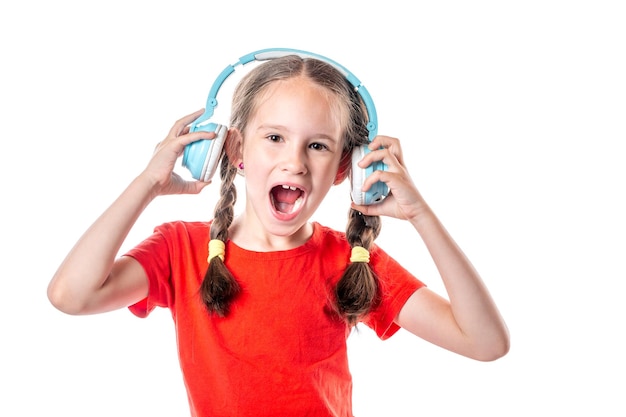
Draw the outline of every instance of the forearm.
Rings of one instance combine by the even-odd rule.
[[[463,337],[474,345],[483,344],[490,347],[495,344],[500,345],[508,345],[508,331],[496,305],[482,279],[467,257],[456,243],[430,208],[426,206],[419,216],[414,218],[411,222],[422,238],[440,274],[448,296],[452,315]]]
[[[152,193],[152,186],[146,178],[138,176],[85,232],[68,254],[56,272],[51,281],[48,290],[48,295],[53,304],[63,311],[76,313],[80,312],[89,301],[104,285],[110,274],[120,248],[137,219],[154,197]]]

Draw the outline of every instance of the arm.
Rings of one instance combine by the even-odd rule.
[[[87,230],[73,247],[59,267],[48,286],[48,298],[56,308],[69,314],[94,314],[128,306],[144,298],[148,292],[148,279],[143,269],[135,259],[127,257],[116,258],[124,240],[140,215],[152,200],[159,195],[183,193],[190,194],[199,193],[207,183],[185,181],[173,172],[174,164],[186,145],[196,140],[213,138],[215,134],[203,132],[188,133],[187,125],[201,115],[202,110],[180,119],[176,122],[165,139],[157,145],[154,155],[146,168]]]
[[[412,333],[441,347],[468,357],[485,361],[494,360],[508,353],[510,343],[508,329],[483,281],[468,259],[449,234],[431,209],[426,203],[413,183],[405,167],[399,141],[393,138],[378,136],[369,147],[374,150],[363,159],[362,165],[366,166],[375,160],[383,160],[390,170],[375,172],[366,182],[365,187],[378,180],[386,182],[392,192],[380,205],[354,207],[366,215],[385,215],[407,220],[411,223],[425,244],[442,278],[449,299],[444,298],[427,288],[422,288],[410,297],[395,320],[399,325]]]
[[[422,288],[411,296],[398,315],[397,321],[400,326],[430,342],[465,356],[479,360],[494,360],[506,354],[509,348],[509,337],[508,330],[487,288],[479,275],[470,262],[448,233],[432,211],[428,209],[416,219],[410,220],[425,243],[442,278],[449,301],[436,294],[427,288]]]

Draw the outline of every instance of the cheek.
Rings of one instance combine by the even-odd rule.
[[[335,178],[334,184],[338,184],[342,182],[348,177],[351,168],[352,160],[352,156],[350,152],[345,152],[342,157],[338,165],[337,174]]]
[[[342,162],[335,159],[324,161],[315,167],[316,176],[318,180],[326,184],[333,185],[336,181],[339,175],[341,163]]]
[[[257,193],[265,189],[265,181],[269,175],[268,168],[257,155],[256,157],[250,156],[246,159],[244,159],[244,177],[247,189],[253,193]]]

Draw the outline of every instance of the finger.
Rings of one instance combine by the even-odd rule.
[[[394,155],[399,162],[404,165],[402,150],[399,139],[390,136],[378,135],[374,139],[369,145],[370,150],[377,150],[382,148],[384,149],[388,149],[390,154]]]
[[[373,216],[385,215],[386,213],[385,207],[389,206],[390,203],[393,197],[390,193],[382,202],[369,205],[358,205],[351,201],[351,208],[358,211],[364,215]]]
[[[187,133],[176,138],[176,142],[180,145],[185,146],[193,142],[201,140],[212,140],[217,137],[217,133],[213,131],[200,130],[195,132]]]
[[[364,168],[370,166],[373,162],[378,161],[382,161],[385,156],[385,150],[382,148],[376,147],[378,148],[371,149],[365,154],[361,160],[357,163],[359,167]]]
[[[368,191],[377,181],[386,182],[387,179],[388,180],[389,175],[384,175],[388,172],[386,171],[375,171],[368,175],[367,177],[363,183],[361,188],[363,192],[364,192]]]
[[[217,136],[215,132],[211,131],[201,130],[194,132],[190,132],[190,126],[186,123],[197,119],[198,114],[202,115],[201,111],[198,111],[182,118],[177,121],[171,129],[167,137],[162,141],[158,143],[155,149],[170,144],[172,144],[179,148],[181,153],[184,147],[189,144],[204,139],[213,139]]]
[[[177,120],[170,130],[168,135],[175,137],[180,135],[185,129],[191,123],[199,117],[204,113],[204,109],[200,109],[193,113],[187,115]]]
[[[210,184],[211,184],[212,180],[210,180],[206,182],[200,181],[188,181],[185,183],[186,185],[184,194],[197,194],[201,192],[204,188]]]
[[[170,151],[175,153],[176,157],[179,157],[183,153],[186,146],[194,142],[205,139],[211,140],[215,138],[216,136],[215,132],[199,131],[173,137],[169,137],[162,141],[156,144],[153,153],[164,151]]]
[[[372,150],[388,147],[389,144],[393,138],[386,136],[382,135],[378,135],[369,143],[368,147]]]
[[[366,168],[370,166],[375,162],[383,162],[387,167],[383,170],[390,171],[397,171],[401,169],[401,165],[396,156],[397,155],[392,154],[389,149],[385,148],[378,148],[380,149],[373,150],[368,153],[358,162],[358,166],[362,168]]]

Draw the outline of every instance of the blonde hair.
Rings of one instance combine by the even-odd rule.
[[[340,175],[346,176],[350,168],[352,149],[368,143],[367,112],[359,95],[341,72],[328,63],[317,59],[289,55],[260,64],[249,72],[239,83],[235,89],[233,96],[230,126],[244,131],[258,104],[258,98],[272,82],[299,76],[307,77],[316,84],[324,88],[337,99],[338,104],[344,108],[344,135]],[[366,262],[353,262],[347,267],[334,290],[334,308],[349,324],[354,325],[375,306],[379,298],[379,288],[378,279]],[[200,289],[202,301],[210,313],[223,317],[228,314],[229,306],[240,291],[240,287],[220,257],[212,257]],[[220,162],[220,175],[221,179],[220,198],[216,205],[209,238],[226,242],[228,238],[228,230],[234,218],[234,207],[237,195],[234,182],[237,171],[225,151]],[[368,250],[380,232],[381,223],[379,216],[365,216],[350,208],[346,230],[346,236],[351,247],[360,246]]]

